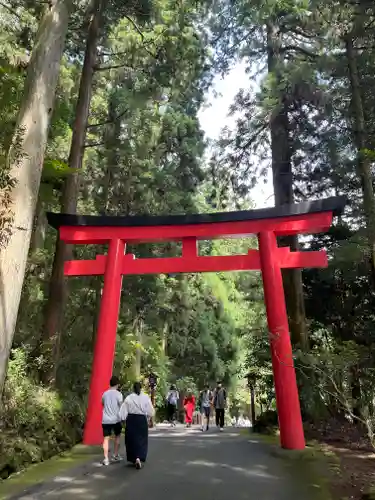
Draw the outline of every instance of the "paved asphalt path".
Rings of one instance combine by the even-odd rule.
[[[24,500],[34,499],[65,500],[79,499],[84,500],[113,500],[117,499],[140,500],[258,500],[310,500],[310,493],[301,485],[297,485],[298,478],[291,476],[292,471],[284,465],[281,459],[271,454],[269,446],[254,439],[248,434],[229,428],[220,434],[216,429],[203,433],[199,429],[169,428],[164,427],[150,432],[149,454],[147,463],[141,471],[137,471],[124,463],[112,464],[107,467],[96,465],[89,473],[78,475],[65,484],[56,485],[55,489],[28,496],[22,496]]]

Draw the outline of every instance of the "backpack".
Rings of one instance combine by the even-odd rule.
[[[205,395],[206,391],[201,391],[199,401],[199,406],[202,407],[203,403],[203,399]],[[213,395],[211,390],[209,390],[208,393],[208,398],[211,403],[212,399]]]

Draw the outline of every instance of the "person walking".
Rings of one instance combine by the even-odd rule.
[[[188,389],[186,397],[184,398],[183,405],[185,412],[185,417],[186,427],[191,427],[193,420],[193,415],[195,408],[195,397],[192,392],[191,389]]]
[[[125,400],[120,409],[120,419],[125,422],[125,444],[127,461],[134,464],[137,469],[141,469],[142,463],[146,462],[148,451],[148,419],[154,416],[155,411],[150,398],[147,394],[141,392],[141,382],[135,382],[133,386],[133,392],[125,398]]]
[[[205,388],[200,394],[199,403],[202,422],[201,420],[202,431],[206,430],[207,432],[209,429],[209,422],[211,410],[212,398],[212,393],[210,389],[208,384],[206,384]]]
[[[225,411],[227,399],[226,391],[222,385],[223,384],[219,381],[215,390],[213,398],[213,403],[215,408],[216,420],[216,424],[217,428],[220,428],[221,433],[224,429],[225,415]]]
[[[179,397],[179,393],[175,385],[173,384],[172,384],[169,391],[168,392],[166,399],[167,403],[167,415],[168,421],[171,425],[172,426],[176,426],[177,404],[178,406]]]
[[[110,464],[109,457],[109,441],[112,433],[115,435],[114,450],[112,461],[119,461],[123,458],[119,455],[120,439],[122,428],[121,419],[119,415],[119,411],[123,401],[123,397],[119,389],[119,379],[115,376],[113,376],[110,381],[110,388],[103,393],[102,400],[103,409],[102,416],[103,444],[103,450],[104,456],[103,465],[107,466]]]

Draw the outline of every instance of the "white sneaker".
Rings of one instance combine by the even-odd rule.
[[[109,466],[110,464],[110,462],[108,458],[105,458],[102,463],[103,466]]]
[[[136,469],[139,470],[143,467],[142,466],[141,462],[139,458],[137,458],[135,464]]]
[[[123,460],[123,457],[118,454],[118,455],[112,457],[112,461],[115,462],[119,462]]]
[[[223,432],[225,430],[222,428],[220,428],[220,432]]]

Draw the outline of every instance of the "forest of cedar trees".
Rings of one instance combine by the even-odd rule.
[[[63,263],[72,257],[91,259],[106,250],[95,245],[71,247],[58,240],[46,220],[46,211],[113,215],[198,213],[254,208],[252,195],[272,169],[275,206],[338,195],[348,196],[348,206],[328,233],[281,242],[294,248],[328,249],[328,269],[287,271],[283,277],[306,435],[336,450],[345,468],[353,471],[346,486],[360,493],[371,486],[375,469],[357,465],[357,450],[369,460],[375,444],[375,207],[374,188],[375,138],[375,4],[366,0],[92,0],[0,0],[0,390],[0,474],[1,478],[71,447],[81,439],[102,286],[102,277],[63,278]],[[158,376],[157,405],[161,419],[167,386],[173,381],[181,391],[222,379],[229,391],[231,414],[249,414],[249,392],[245,375],[251,372],[255,380],[256,410],[260,430],[276,423],[275,399],[261,278],[259,273],[219,273],[215,274],[131,276],[124,278],[114,370],[126,391],[134,379],[145,377],[152,369]],[[247,68],[248,83],[238,92],[230,108],[230,118],[216,141],[207,141],[198,118],[215,78],[225,77],[238,62]],[[199,243],[201,255],[246,253],[257,241],[240,239]],[[135,249],[137,257],[176,255],[178,244],[142,245]]]

